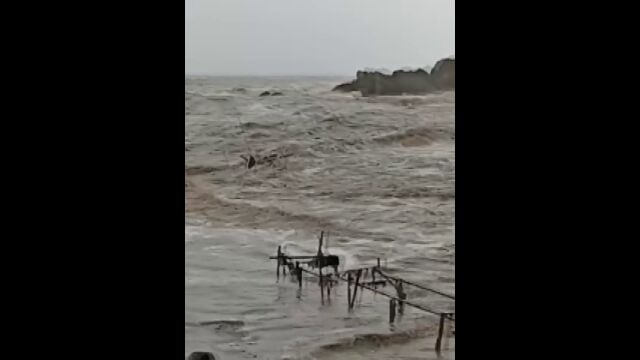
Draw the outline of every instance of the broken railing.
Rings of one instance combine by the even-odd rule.
[[[396,314],[403,314],[406,305],[439,317],[438,333],[435,345],[436,352],[440,355],[446,320],[455,324],[455,312],[442,312],[434,310],[408,300],[404,287],[410,286],[433,293],[451,300],[455,300],[454,296],[398,277],[386,274],[382,269],[379,257],[375,266],[351,269],[338,273],[339,258],[334,255],[324,255],[322,251],[324,232],[322,232],[319,239],[319,247],[316,255],[289,256],[284,254],[280,245],[276,255],[269,258],[277,261],[276,277],[286,276],[287,271],[297,277],[298,286],[302,287],[302,274],[306,273],[318,277],[323,302],[325,296],[330,297],[332,286],[340,281],[347,283],[347,290],[348,310],[352,311],[355,306],[356,296],[359,291],[368,290],[389,298],[389,323],[395,322]],[[395,290],[396,294],[392,295],[379,290],[378,287],[385,287],[389,285]],[[323,273],[325,266],[334,268],[334,273]],[[304,268],[304,265],[317,269],[317,273]],[[370,276],[370,281],[364,281]],[[301,263],[302,259],[307,261]]]

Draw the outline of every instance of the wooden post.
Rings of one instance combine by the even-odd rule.
[[[377,261],[377,267],[380,268],[380,259],[378,256]]]
[[[353,294],[353,297],[351,301],[351,307],[353,308],[355,304],[355,301],[357,293],[359,282],[361,275],[362,269],[358,269],[355,282]]]
[[[374,288],[374,289],[378,287],[376,285],[375,282],[376,282],[375,275],[376,269],[375,267],[371,269],[372,280]]]
[[[317,256],[316,260],[316,264],[318,268],[319,274],[320,284],[321,290],[321,294],[322,300],[324,297],[324,284],[322,270],[323,258],[322,260],[323,255],[322,252],[323,236],[324,232],[322,230],[319,240],[319,244]]]
[[[446,314],[442,313],[441,315],[440,313],[440,320],[439,325],[438,336],[436,341],[435,348],[437,354],[440,355],[441,351],[442,335],[443,337],[444,323]]]
[[[276,270],[277,279],[279,279],[280,273],[281,254],[281,246],[278,246],[277,253],[277,272]]]
[[[282,274],[285,278],[286,276],[287,260],[283,253],[282,258],[282,264],[281,268],[282,270]]]
[[[298,261],[296,261],[296,273],[298,278],[299,288],[302,288],[302,269],[301,269]]]
[[[318,251],[317,253],[318,257],[322,257],[322,253],[323,237],[324,232],[322,230],[319,240],[319,244]],[[320,264],[318,264],[318,267],[320,267]],[[319,258],[318,261],[320,260]]]
[[[348,310],[351,310],[351,283],[352,279],[351,272],[348,272],[347,278],[348,288]]]
[[[403,315],[404,305],[404,301],[402,300],[406,299],[406,293],[404,293],[403,288],[402,281],[398,279],[396,289],[397,295],[400,300],[398,304],[398,312]]]
[[[323,269],[319,268],[319,277],[321,292],[321,296],[324,297],[324,281],[323,277],[322,270]]]
[[[389,322],[392,323],[395,321],[396,311],[396,303],[394,299],[390,299],[390,305]]]

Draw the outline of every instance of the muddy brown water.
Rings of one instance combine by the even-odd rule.
[[[355,312],[347,312],[346,287],[340,284],[332,290],[331,299],[322,301],[316,278],[306,277],[301,290],[290,277],[276,281],[274,260],[267,260],[281,244],[289,254],[315,254],[319,232],[327,232],[326,252],[340,256],[342,269],[374,264],[379,256],[386,271],[450,294],[455,294],[455,122],[455,92],[415,96],[364,98],[356,94],[333,93],[328,90],[345,78],[186,78],[185,91],[185,356],[194,351],[211,351],[222,359],[286,359],[363,358],[435,358],[433,348],[438,318],[410,307],[394,325],[388,323],[388,299],[367,291],[361,292]],[[409,299],[439,311],[455,311],[455,302],[426,292],[409,290]],[[242,157],[251,154],[257,159],[271,158],[248,170]],[[455,357],[455,339],[450,335],[444,357]],[[263,91],[281,91],[283,96],[259,97]]]

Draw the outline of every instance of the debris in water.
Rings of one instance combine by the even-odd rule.
[[[266,164],[272,166],[276,166],[276,160],[286,158],[291,156],[294,154],[290,153],[284,154],[272,153],[272,154],[260,157],[256,160],[257,159],[250,154],[248,158],[243,155],[239,155],[245,162],[248,170],[257,165],[262,165]]]
[[[260,97],[271,96],[282,96],[283,94],[282,92],[274,91],[273,92],[269,91],[264,91],[259,95]]]
[[[250,169],[256,165],[256,161],[253,155],[249,155],[249,157],[248,158],[243,155],[240,155],[240,156],[245,162],[248,169]]]

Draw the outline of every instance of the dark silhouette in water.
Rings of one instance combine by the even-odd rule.
[[[189,356],[187,360],[215,360],[215,358],[213,354],[209,352],[194,352],[189,355]]]
[[[244,155],[240,155],[240,156],[246,163],[247,168],[250,169],[256,165],[256,161],[253,155],[249,155],[249,158],[245,157]]]
[[[310,260],[312,261],[307,262],[307,265],[312,268],[323,268],[328,266],[333,268],[335,273],[337,274],[338,272],[339,261],[339,257],[335,255],[325,255],[318,259]]]
[[[264,91],[259,95],[260,97],[271,96],[282,96],[283,94],[282,92],[274,91],[273,92],[269,91]]]

